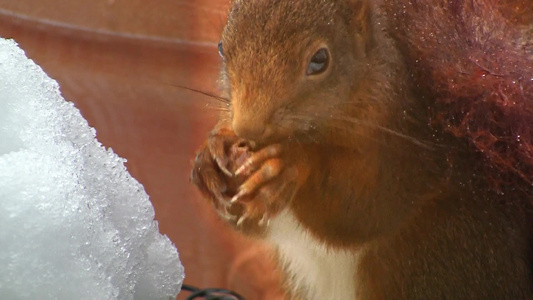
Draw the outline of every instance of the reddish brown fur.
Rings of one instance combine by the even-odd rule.
[[[372,1],[346,0],[258,1],[235,1],[222,40],[226,57],[222,80],[226,95],[231,99],[231,111],[225,113],[209,141],[232,141],[239,137],[254,140],[259,147],[280,143],[284,150],[279,157],[286,168],[276,179],[268,182],[245,201],[252,204],[274,201],[260,197],[281,189],[273,215],[283,208],[290,209],[304,228],[332,249],[364,250],[357,273],[358,299],[532,299],[532,231],[531,186],[533,175],[533,138],[528,125],[533,123],[533,75],[531,1],[462,0],[450,1],[384,0],[383,8]],[[216,161],[222,151],[204,146],[200,151],[193,173],[193,180],[217,207],[229,199],[219,190],[224,177]],[[327,45],[332,56],[329,72],[317,78],[305,78],[305,67],[317,41]],[[257,218],[251,218],[251,222],[238,229],[261,236],[263,230],[257,228]],[[284,182],[295,183],[295,191],[282,189]]]
[[[390,28],[403,49],[419,85],[424,88],[430,99],[435,99],[437,103],[430,103],[435,119],[434,125],[451,132],[456,136],[468,139],[486,159],[484,163],[486,175],[491,176],[495,184],[520,185],[515,176],[502,176],[502,173],[517,175],[529,185],[533,182],[533,3],[529,0],[498,1],[494,0],[442,1],[435,2],[392,0],[386,6],[391,19]]]

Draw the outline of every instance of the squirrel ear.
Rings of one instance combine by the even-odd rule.
[[[369,45],[372,34],[371,31],[371,15],[372,13],[370,5],[370,0],[348,0],[349,10],[350,14],[349,19],[350,24],[355,30],[355,34],[359,35],[362,41],[365,45]]]

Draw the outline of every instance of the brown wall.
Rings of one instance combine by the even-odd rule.
[[[127,166],[132,175],[144,185],[154,205],[161,232],[168,235],[177,246],[186,271],[186,283],[203,287],[223,287],[237,290],[249,299],[278,299],[277,279],[262,247],[235,234],[217,219],[189,182],[190,162],[216,118],[213,101],[207,97],[181,89],[176,84],[215,93],[220,60],[216,52],[216,43],[223,24],[228,5],[226,0],[158,0],[154,1],[132,0],[125,1],[115,0],[0,0],[0,36],[15,39],[31,58],[59,83],[64,97],[74,102],[91,125],[96,128],[98,140],[128,160]],[[184,299],[185,293],[178,298]]]

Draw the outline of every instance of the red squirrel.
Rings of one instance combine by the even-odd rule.
[[[300,0],[234,0],[218,47],[223,59],[221,78],[223,109],[219,121],[196,156],[191,177],[222,218],[240,232],[264,240],[274,247],[289,299],[533,299],[533,209],[533,136],[530,128],[533,117],[533,3],[529,0],[496,1],[490,0],[423,1],[419,0]]]

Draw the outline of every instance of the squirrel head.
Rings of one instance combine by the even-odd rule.
[[[321,122],[328,122],[326,117],[335,108],[336,104],[349,97],[357,87],[358,78],[362,77],[367,64],[365,60],[371,44],[369,0],[327,0],[323,1],[305,0],[298,1],[262,0],[253,1],[237,0],[233,4],[219,46],[219,51],[223,59],[222,86],[231,100],[232,122],[233,129],[240,137],[259,142],[268,140],[305,135],[319,127]]]

